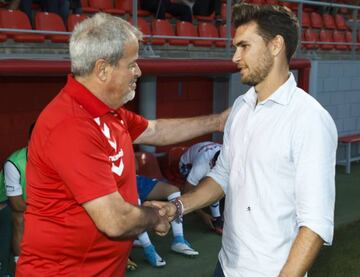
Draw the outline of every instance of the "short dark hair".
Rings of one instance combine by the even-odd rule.
[[[258,29],[258,34],[263,38],[265,42],[268,42],[278,35],[283,36],[285,45],[288,64],[297,48],[299,37],[299,23],[297,18],[287,7],[272,5],[255,5],[244,3],[234,5],[233,12],[233,21],[235,28],[251,22],[256,22]]]

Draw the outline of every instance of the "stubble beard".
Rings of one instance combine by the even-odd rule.
[[[274,59],[272,57],[269,52],[264,52],[262,56],[259,58],[258,65],[254,67],[252,71],[247,74],[249,75],[241,76],[241,82],[246,85],[253,86],[255,86],[265,80],[272,68],[274,63]]]

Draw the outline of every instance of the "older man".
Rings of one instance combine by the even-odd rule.
[[[278,6],[255,6],[245,4],[234,7],[233,13],[236,32],[233,41],[236,50],[233,59],[239,68],[242,82],[251,86],[247,93],[236,100],[226,124],[223,147],[215,167],[208,175],[192,192],[185,194],[172,204],[156,202],[151,203],[167,210],[170,219],[208,205],[226,195],[225,216],[222,244],[217,267],[214,276],[279,277],[303,277],[307,272],[323,244],[331,244],[333,236],[333,224],[335,193],[335,161],[337,142],[337,133],[335,125],[328,112],[313,98],[298,87],[294,77],[289,71],[289,63],[297,47],[299,30],[297,18],[286,8]]]
[[[75,28],[70,41],[71,74],[68,78],[67,84],[45,109],[38,118],[29,147],[29,153],[27,169],[27,209],[25,215],[25,227],[20,259],[17,268],[17,276],[123,276],[133,237],[148,229],[153,229],[160,235],[166,234],[170,228],[167,219],[157,208],[137,207],[137,197],[134,156],[132,143],[162,144],[173,143],[216,130],[221,130],[227,114],[185,119],[163,120],[148,121],[142,117],[126,110],[121,106],[134,98],[137,79],[142,75],[137,63],[139,46],[138,41],[141,37],[141,32],[120,18],[100,13],[84,21]]]

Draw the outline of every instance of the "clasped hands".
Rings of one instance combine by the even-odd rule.
[[[154,228],[155,233],[160,236],[165,236],[168,232],[170,230],[170,226],[169,222],[170,222],[175,219],[174,218],[176,213],[176,207],[173,203],[169,202],[161,201],[147,201],[143,203],[143,206],[145,206],[158,209],[160,219],[159,222]]]

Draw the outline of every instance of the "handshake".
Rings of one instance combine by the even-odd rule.
[[[168,232],[170,228],[169,222],[174,220],[178,221],[182,221],[182,217],[184,212],[184,207],[182,202],[178,197],[172,201],[168,202],[162,201],[147,201],[143,203],[143,206],[154,208],[158,210],[158,220],[154,227],[155,233],[161,236],[165,236]]]

